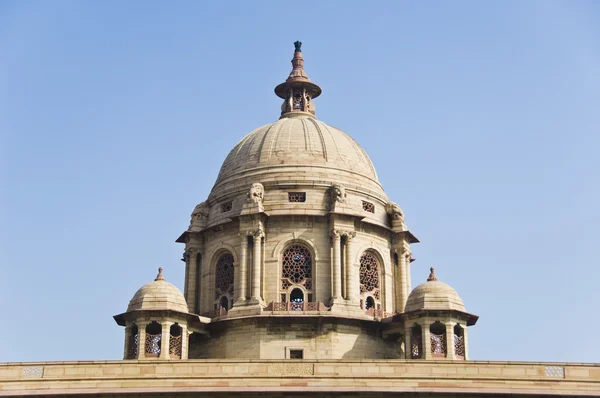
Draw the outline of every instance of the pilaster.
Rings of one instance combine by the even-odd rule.
[[[170,359],[170,328],[173,322],[163,321],[161,324],[162,328],[161,335],[161,350],[159,358],[165,360]]]
[[[248,236],[246,232],[239,234],[240,239],[240,243],[239,270],[238,275],[236,281],[236,297],[234,302],[234,306],[237,306],[245,304],[247,297],[247,292],[246,292],[248,283],[247,276],[247,258],[248,240]]]
[[[184,323],[180,325],[181,327],[181,336],[182,340],[181,345],[181,360],[187,360],[188,358],[189,334],[190,336],[191,332],[188,332],[188,329],[187,324]]]
[[[346,232],[346,244],[345,253],[346,257],[345,261],[346,265],[346,290],[347,288],[346,300],[353,304],[359,305],[359,294],[360,296],[359,279],[356,271],[356,267],[353,261],[354,256],[353,247],[353,239],[357,234],[354,232]]]
[[[128,359],[128,357],[129,347],[131,339],[132,328],[133,324],[127,323],[125,327],[125,335],[124,350],[123,359]]]
[[[464,346],[464,359],[467,360],[468,360],[468,337],[467,326],[468,325],[464,324],[459,325],[461,326],[463,330]]]
[[[426,321],[420,323],[422,331],[422,343],[423,353],[422,358],[426,360],[431,360],[432,358],[431,346],[430,329],[430,322]]]
[[[456,359],[455,351],[454,336],[454,326],[452,322],[447,321],[445,324],[446,330],[446,355],[447,359],[454,360]]]
[[[404,330],[405,349],[404,350],[404,359],[408,360],[412,359],[412,343],[411,341],[412,329],[409,325],[408,321],[405,321]]]
[[[145,359],[145,354],[146,332],[146,328],[147,324],[145,322],[139,325],[138,326],[138,359]]]
[[[332,302],[338,301],[342,299],[341,290],[341,259],[340,255],[341,243],[341,232],[338,230],[332,230],[330,234],[332,242],[333,255],[332,262],[332,275],[333,285],[332,298]]]
[[[259,228],[252,232],[253,238],[253,258],[252,279],[251,298],[254,303],[261,303],[261,294],[260,296],[261,288],[261,263],[262,257],[261,253],[262,243],[262,239],[264,236],[263,230]]]

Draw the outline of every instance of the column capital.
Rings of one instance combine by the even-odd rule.
[[[339,239],[342,235],[343,231],[338,229],[332,229],[330,232],[330,237],[333,239]]]
[[[253,239],[256,239],[263,238],[265,234],[264,235],[264,230],[261,228],[260,228],[253,230],[249,231],[249,234],[255,238]]]

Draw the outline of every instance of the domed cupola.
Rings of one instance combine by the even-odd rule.
[[[417,286],[409,295],[405,307],[405,311],[402,315],[405,326],[405,345],[408,359],[467,359],[467,335],[466,326],[472,326],[477,322],[478,316],[466,312],[463,300],[451,286],[438,280],[432,267],[427,281]]]
[[[164,279],[161,267],[155,280],[141,287],[129,302],[127,312],[113,316],[118,325],[126,327],[124,359],[187,359],[188,347],[188,332],[194,324],[194,331],[198,331],[201,321],[199,317],[189,313],[185,298],[178,288]]]
[[[400,341],[404,330],[401,319],[411,288],[410,269],[412,260],[410,245],[419,241],[408,229],[403,211],[398,204],[390,201],[379,182],[374,166],[364,149],[348,134],[317,119],[313,102],[321,93],[321,88],[310,80],[305,72],[301,43],[296,41],[291,70],[284,82],[275,87],[275,94],[284,100],[277,120],[254,130],[240,140],[225,158],[215,183],[208,197],[194,208],[189,226],[177,240],[185,245],[185,297],[189,310],[210,319],[210,338],[192,336],[191,356],[198,358],[299,358],[354,358],[403,357]],[[336,334],[338,329],[348,336],[369,336],[370,342],[354,348]],[[328,328],[326,340],[316,350],[316,337]],[[312,331],[298,340],[294,334],[297,329]],[[279,323],[288,325],[274,336],[271,332]]]

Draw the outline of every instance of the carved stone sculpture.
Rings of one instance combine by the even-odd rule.
[[[261,204],[263,200],[264,190],[264,186],[260,183],[253,183],[251,186],[247,195],[248,199],[248,202],[252,203]]]
[[[203,228],[208,218],[210,207],[206,202],[202,202],[197,205],[192,213],[191,218],[189,229],[196,227]]]
[[[339,203],[346,203],[346,194],[344,186],[340,184],[333,184],[330,189],[330,193],[332,204]]]
[[[399,220],[404,221],[404,216],[403,212],[399,206],[399,205],[393,202],[388,202],[386,206],[386,210],[387,212],[390,216],[392,220]]]

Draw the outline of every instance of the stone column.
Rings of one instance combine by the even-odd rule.
[[[395,288],[395,294],[396,302],[395,304],[397,313],[402,313],[404,312],[407,299],[406,292],[406,263],[405,265],[406,256],[401,252],[397,253],[398,263],[395,269],[396,273]],[[397,249],[398,252],[402,250]]]
[[[263,231],[260,229],[258,229],[253,232],[253,251],[254,249],[253,256],[252,283],[251,295],[253,300],[260,301],[261,275],[261,242],[263,235]]]
[[[412,256],[410,252],[410,248],[409,247],[404,251],[403,255],[405,258],[405,283],[404,292],[406,299],[408,298],[411,292],[411,260]]]
[[[188,339],[189,341],[188,328],[186,323],[180,325],[181,329],[181,359],[184,360],[188,359],[188,343],[189,345]]]
[[[341,239],[340,236],[340,231],[336,230],[332,230],[331,233],[333,248],[333,287],[332,298],[335,302],[335,300],[341,299],[341,269],[340,246]]]
[[[427,360],[431,360],[432,358],[431,346],[430,329],[430,321],[429,323],[428,321],[421,324],[422,332],[422,343],[423,353],[422,358]]]
[[[353,253],[352,249],[353,247],[352,243],[353,239],[356,235],[355,231],[347,233],[346,248],[346,257],[345,261],[346,265],[346,300],[358,304],[360,300],[359,298],[360,294],[359,282],[358,278],[353,261]]]
[[[124,349],[123,360],[128,359],[128,354],[132,331],[132,325],[128,323],[126,323],[125,330],[125,336]]]
[[[189,248],[186,252],[185,256],[186,262],[186,292],[185,296],[189,310],[192,311],[196,308],[195,301],[196,296],[195,291],[197,287],[196,284],[197,260],[197,250]]]
[[[405,359],[409,360],[412,359],[412,348],[411,344],[412,328],[408,325],[408,321],[405,321],[404,332],[405,349],[404,352]]]
[[[169,349],[170,343],[170,328],[173,322],[163,321],[161,327],[162,325],[161,342],[161,350],[159,358],[167,360],[170,359]]]
[[[454,360],[456,359],[455,351],[454,336],[454,326],[451,322],[447,322],[445,323],[446,331],[446,355],[447,359]]]
[[[237,284],[237,296],[234,303],[234,307],[236,305],[242,304],[246,301],[247,295],[247,256],[247,252],[248,242],[246,233],[240,233],[240,250],[239,273],[238,280],[236,280]]]
[[[142,325],[138,325],[138,358],[136,359],[145,359],[145,352],[146,332],[146,328],[147,324],[145,323],[140,324]]]
[[[459,326],[461,326],[463,330],[464,346],[464,359],[467,360],[468,360],[468,343],[467,332],[467,328],[466,324],[462,324]]]

